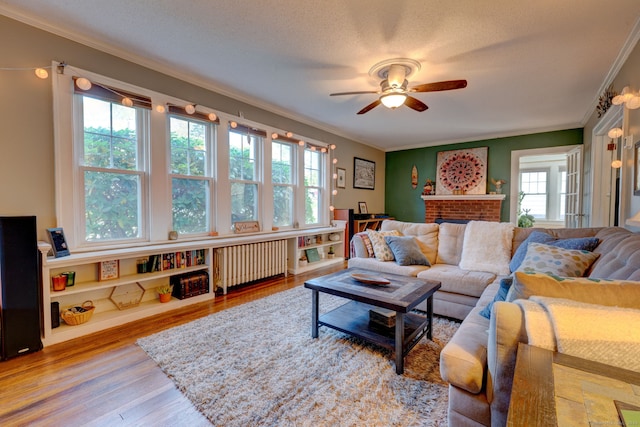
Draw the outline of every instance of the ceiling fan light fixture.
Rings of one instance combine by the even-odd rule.
[[[380,100],[385,107],[392,109],[394,109],[404,104],[406,99],[407,95],[402,93],[391,93],[380,96]]]

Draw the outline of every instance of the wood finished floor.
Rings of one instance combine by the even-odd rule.
[[[226,296],[216,296],[214,301],[196,304],[46,348],[39,352],[0,362],[0,426],[6,426],[180,426],[206,426],[211,425],[177,389],[171,381],[135,343],[138,338],[235,306],[301,285],[307,279],[346,268],[346,263],[305,274],[278,278],[232,291]]]

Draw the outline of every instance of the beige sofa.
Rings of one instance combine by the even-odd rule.
[[[420,242],[420,247],[432,266],[401,266],[393,262],[383,262],[369,256],[361,235],[352,238],[350,266],[379,271],[436,279],[442,281],[442,288],[434,296],[434,313],[463,320],[459,329],[441,353],[440,367],[442,378],[450,384],[448,420],[451,426],[505,425],[510,398],[518,342],[528,342],[524,316],[519,306],[513,303],[496,302],[490,320],[480,315],[481,310],[494,299],[503,275],[461,268],[460,264],[467,224],[422,224],[385,221],[380,229],[384,231],[397,230],[404,235],[415,236]],[[512,257],[520,245],[534,230],[543,231],[557,238],[596,237],[600,241],[594,252],[600,256],[587,272],[588,277],[640,281],[640,235],[618,227],[571,229],[523,229],[515,227],[509,253]],[[625,302],[616,304],[615,299],[602,302],[596,293],[596,302],[607,305],[623,305],[640,308],[640,290],[636,299],[627,297]],[[487,246],[487,256],[492,256],[492,248]]]

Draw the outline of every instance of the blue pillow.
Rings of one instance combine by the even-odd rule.
[[[596,248],[599,243],[599,239],[594,237],[575,238],[559,239],[547,233],[539,231],[534,231],[523,241],[517,249],[512,258],[509,265],[511,273],[512,272],[516,271],[526,256],[527,248],[529,243],[540,243],[565,249],[584,250],[592,252]]]
[[[505,301],[508,292],[513,282],[513,275],[505,278],[501,279],[499,289],[494,298],[494,300],[485,306],[485,308],[479,312],[480,315],[488,319],[490,319],[493,304],[497,301]]]
[[[431,266],[425,255],[421,251],[414,237],[410,236],[384,236],[385,241],[391,250],[398,264],[403,266],[412,265],[422,265]]]

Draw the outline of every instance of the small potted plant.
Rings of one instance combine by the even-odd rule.
[[[335,254],[333,246],[330,246],[327,255],[329,259],[330,259],[334,258]]]
[[[159,297],[161,303],[169,302],[171,300],[173,287],[172,285],[166,284],[167,285],[163,285],[156,288],[156,292],[158,293]]]

